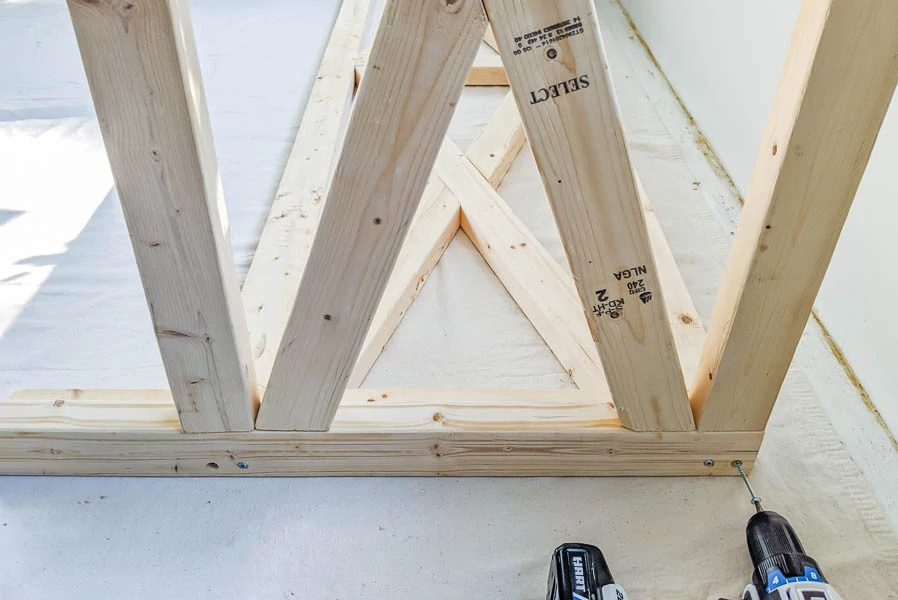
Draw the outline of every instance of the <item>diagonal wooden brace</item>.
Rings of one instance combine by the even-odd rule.
[[[764,430],[811,310],[898,81],[898,3],[893,0],[817,0],[804,2],[746,199],[733,247],[713,313],[696,380],[694,401],[700,430]]]
[[[694,424],[637,189],[592,0],[484,0],[485,5],[566,250],[577,287],[622,424],[635,430],[692,430]]]
[[[144,0],[126,3],[109,0],[69,0],[70,12],[149,308],[166,374],[185,432],[251,431],[258,401],[249,341],[229,238],[217,163],[186,0]]]
[[[296,300],[282,340],[256,424],[257,428],[283,430],[326,430],[332,420],[422,194],[484,32],[487,23],[480,1],[392,0],[386,6],[346,134],[343,151],[336,168],[321,221]]]

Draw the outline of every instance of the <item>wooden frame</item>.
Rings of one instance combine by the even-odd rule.
[[[632,167],[591,0],[388,0],[370,56],[359,46],[371,0],[344,0],[258,249],[239,298],[191,28],[184,0],[68,0],[171,389],[167,390],[24,390],[0,403],[0,473],[176,475],[730,475],[736,458],[751,468],[778,392],[898,79],[898,6],[889,0],[805,0],[707,339],[671,251]],[[357,388],[458,229],[463,229],[570,375],[578,390],[414,390]],[[556,263],[495,191],[518,152],[529,138],[575,276]],[[464,152],[443,137],[464,83],[513,86],[477,140]],[[476,53],[483,34],[499,55]],[[792,316],[788,326],[771,326],[782,313]]]

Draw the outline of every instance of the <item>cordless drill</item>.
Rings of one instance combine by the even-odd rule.
[[[749,553],[754,566],[751,583],[745,588],[742,600],[842,600],[838,593],[827,583],[817,562],[806,554],[802,545],[794,530],[786,519],[775,512],[762,510],[760,499],[754,492],[739,460],[732,464],[740,473],[752,497],[757,512],[748,521],[746,532]]]
[[[560,545],[553,553],[549,572],[547,600],[628,600],[626,592],[619,586],[615,584],[609,568],[601,551],[593,545],[574,543]]]

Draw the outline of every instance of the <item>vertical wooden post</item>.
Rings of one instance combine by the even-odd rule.
[[[696,417],[701,430],[757,430],[764,429],[802,333],[895,88],[898,75],[898,3],[893,0],[806,0],[803,4],[734,243],[701,358],[695,389]]]
[[[326,430],[332,421],[426,183],[485,30],[486,21],[480,0],[390,0],[386,5],[364,77],[361,84],[315,240],[273,369],[257,423],[259,429],[294,430]]]
[[[68,0],[69,8],[148,303],[160,350],[183,429],[188,432],[251,431],[257,402],[247,333],[229,239],[215,155],[186,0]]]
[[[580,297],[622,424],[636,430],[689,430],[695,428],[667,314],[595,14],[594,0],[484,0],[513,91],[563,240]]]

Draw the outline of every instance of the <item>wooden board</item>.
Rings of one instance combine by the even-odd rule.
[[[562,237],[582,304],[623,424],[637,430],[689,430],[695,428],[667,314],[603,48],[591,0],[488,0],[484,1],[533,151]]]
[[[515,101],[513,93],[509,92],[503,99],[498,108],[467,150],[466,155],[493,188],[498,189],[518,154],[526,143],[526,138]]]
[[[706,333],[691,294],[679,269],[673,252],[668,243],[662,227],[646,194],[638,174],[636,180],[640,200],[645,218],[660,283],[664,293],[666,308],[680,364],[685,380],[691,381],[696,372]]]
[[[484,42],[487,46],[493,50],[498,53],[498,46],[491,26],[488,27],[484,35]]]
[[[69,6],[84,65],[146,296],[167,377],[186,432],[252,430],[258,401],[248,335],[229,238],[217,163],[186,0],[135,0],[129,2],[70,0]]]
[[[349,390],[330,432],[256,432],[220,434],[187,434],[180,432],[169,392],[160,390],[71,390],[21,392],[0,405],[0,474],[299,476],[304,475],[493,475],[538,476],[563,475],[732,475],[731,460],[739,459],[751,467],[762,439],[761,433],[635,433],[619,426],[610,407],[577,390],[541,391],[503,390]]]
[[[371,8],[371,0],[343,0],[305,109],[298,131],[242,288],[242,298],[246,314],[259,388],[263,395],[300,284],[326,197],[336,153],[340,147],[354,92],[353,65]]]
[[[480,3],[470,0],[450,3],[392,0],[386,7],[347,130],[343,152],[338,163],[300,289],[283,338],[256,425],[260,429],[291,430],[326,430],[330,425],[417,206],[487,24]]]
[[[491,52],[481,52],[477,56],[464,85],[473,87],[484,86],[508,86],[508,81],[505,71],[499,56]],[[368,62],[368,56],[363,54],[358,57],[355,62],[355,77],[356,85],[360,84],[363,75]]]
[[[460,205],[454,194],[441,179],[432,174],[389,281],[347,385],[351,388],[360,386],[429,276],[460,227]],[[487,124],[482,133],[472,145],[471,151],[482,163],[482,169],[495,187],[499,185],[525,142],[523,132],[503,134],[510,99],[514,111],[513,100],[509,95]],[[440,153],[453,152],[454,144],[447,138]]]
[[[175,403],[168,390],[41,390],[20,392],[0,404],[0,474],[164,475],[732,475],[731,461],[738,458],[751,468],[762,439],[762,432],[633,432],[622,426],[597,367],[596,349],[586,323],[573,281],[520,223],[495,190],[524,141],[519,114],[508,97],[465,157],[450,141],[444,144],[440,165],[416,217],[416,223],[399,259],[399,276],[390,283],[353,376],[362,378],[419,287],[460,224],[507,279],[526,281],[527,264],[540,284],[548,277],[565,301],[539,304],[527,314],[550,314],[557,304],[564,312],[561,319],[544,321],[542,331],[571,336],[555,345],[579,347],[588,358],[581,381],[597,376],[580,390],[346,390],[332,406],[335,413],[329,432],[182,433]],[[252,315],[255,335],[284,328],[286,308],[306,262],[307,248],[293,248],[292,240],[311,238],[321,201],[308,202],[320,193],[340,136],[353,83],[351,55],[359,37],[368,1],[345,0],[263,237],[268,240],[244,289],[244,298],[272,298],[282,314]],[[668,307],[680,357],[692,356],[703,333],[662,232],[634,175],[635,198],[641,200],[664,287],[671,300]],[[204,113],[185,121],[204,161],[212,157],[211,139],[198,133],[209,126]],[[196,67],[189,37],[179,41],[177,59]],[[378,128],[386,111],[371,110],[362,126]],[[406,1],[407,16],[432,10],[407,0],[394,0],[393,8]],[[427,77],[406,71],[394,75],[413,87]],[[127,4],[141,11],[170,5],[160,0]],[[209,211],[210,221],[226,232],[224,213]],[[284,253],[294,274],[278,275],[280,254]],[[373,62],[369,76],[390,78],[377,61]],[[464,71],[447,63],[460,87]],[[538,284],[514,296],[540,295]],[[463,30],[460,43],[467,45],[472,28]],[[271,346],[263,340],[262,353],[271,354]],[[426,168],[411,179],[426,178]],[[343,220],[357,216],[344,209]],[[308,226],[296,222],[311,216]],[[408,38],[420,41],[421,31]]]
[[[732,252],[714,311],[696,382],[695,398],[701,430],[762,430],[766,424],[800,338],[898,80],[898,3],[891,0],[836,0],[830,1],[804,2],[740,220]],[[844,284],[861,290],[860,282],[847,280]]]
[[[406,237],[361,350],[347,384],[348,388],[356,388],[360,386],[398,326],[405,314],[458,231],[460,224],[460,206],[452,193],[441,182],[431,179],[425,191],[417,212]]]
[[[577,296],[569,276],[514,214],[501,197],[459,149],[447,141],[447,151],[440,153],[435,172],[455,194],[462,206],[461,224],[462,228],[579,389],[591,391],[610,400],[611,396]]]
[[[491,51],[486,51],[478,55],[466,81],[466,86],[507,86],[509,85],[506,73],[500,57]]]
[[[635,178],[661,285],[665,292],[665,301],[680,363],[687,380],[691,380],[696,371],[700,353],[705,337],[705,331],[662,228],[637,174]],[[536,251],[539,257],[535,264],[548,264],[555,275],[550,279],[559,279],[572,293],[573,303],[566,299],[557,306],[552,305],[552,310],[570,314],[577,314],[577,292],[569,273],[556,263],[517,218],[501,196],[466,185],[466,192],[461,196],[466,200],[467,216],[461,223],[484,257],[491,254],[495,245],[497,254],[486,261],[501,260],[502,244],[495,244],[488,233],[492,229],[510,227],[501,237],[523,241],[525,245],[518,243],[511,249]],[[513,93],[509,93],[465,154],[477,170],[497,189],[517,152],[509,154],[507,148],[519,148],[526,140],[521,119],[514,101]],[[600,364],[596,348],[590,346],[591,337],[585,319],[566,319],[575,324],[572,333],[580,347],[588,353],[593,364]],[[501,262],[513,271],[506,275],[501,268],[493,268],[499,277],[522,281],[532,276],[529,262],[515,260]],[[526,285],[523,289],[537,289],[547,283],[547,278],[539,278],[536,285]],[[486,215],[489,220],[481,225],[477,225],[477,215]],[[493,206],[489,211],[478,210],[479,207]],[[564,366],[566,361],[558,358]]]
[[[358,387],[440,257],[459,222],[457,213],[452,224],[450,210],[458,211],[458,197],[463,203],[461,226],[579,388],[592,390],[603,398],[611,396],[571,277],[548,253],[520,221],[499,194],[489,188],[498,186],[526,139],[513,97],[510,92],[465,155],[449,140],[445,141],[435,168],[436,180],[432,177],[409,233],[348,385]],[[659,223],[640,185],[639,192],[659,270],[659,277],[668,293],[669,316],[681,362],[693,374],[704,337],[704,330]],[[449,192],[441,208],[431,206],[438,191]]]

